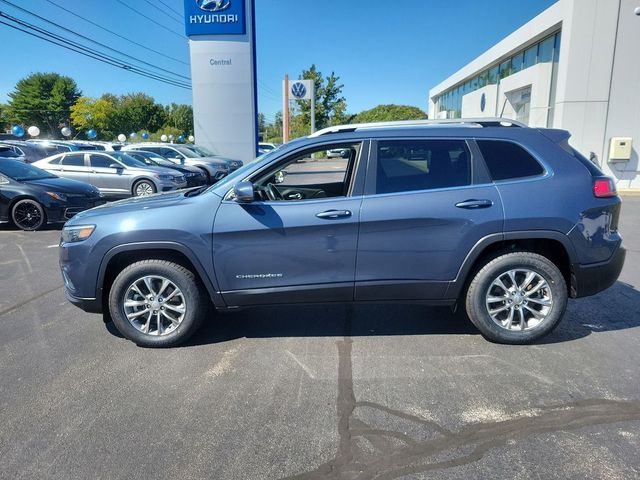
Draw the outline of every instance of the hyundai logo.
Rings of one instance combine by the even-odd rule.
[[[198,7],[202,10],[208,12],[217,12],[225,10],[230,7],[231,0],[196,0]]]
[[[297,82],[292,85],[291,90],[292,95],[297,98],[303,98],[306,96],[307,90],[305,86],[302,82]]]

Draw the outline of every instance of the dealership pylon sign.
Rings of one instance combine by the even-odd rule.
[[[185,22],[185,32],[189,39],[195,135],[196,143],[211,148],[222,156],[247,161],[254,160],[257,152],[257,105],[254,0],[184,0]]]
[[[311,133],[315,133],[315,82],[312,80],[289,80],[288,74],[283,81],[283,99],[284,125],[286,127],[283,131],[283,141],[285,144],[288,140],[289,100],[306,100],[311,101]]]

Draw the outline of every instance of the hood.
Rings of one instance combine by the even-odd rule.
[[[108,203],[76,214],[67,224],[76,224],[85,222],[96,216],[103,216],[114,214],[120,214],[130,212],[139,212],[176,205],[184,201],[186,198],[183,190],[178,192],[160,193],[142,197],[133,197]]]
[[[57,193],[76,194],[85,194],[91,196],[99,196],[99,190],[95,187],[86,183],[64,178],[56,177],[54,178],[49,178],[37,180],[27,180],[22,182],[22,183],[33,186],[38,186],[48,191],[52,191]]]
[[[185,165],[203,164],[217,165],[220,166],[227,167],[228,165],[227,161],[221,157],[200,157],[196,158],[189,158],[185,159]]]

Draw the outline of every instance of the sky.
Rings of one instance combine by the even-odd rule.
[[[413,105],[426,110],[429,90],[510,33],[553,4],[555,0],[317,0],[256,0],[257,69],[259,110],[271,121],[282,107],[281,86],[285,72],[294,79],[314,62],[325,76],[335,71],[343,83],[348,112],[354,114],[381,104],[391,103]],[[182,0],[0,0],[0,11],[84,43],[88,43],[9,5],[7,1],[114,49],[179,75],[190,76],[188,42],[184,35]],[[17,81],[32,72],[49,71],[67,75],[75,79],[83,94],[96,97],[106,92],[118,94],[141,91],[153,96],[160,103],[192,103],[190,90],[164,84],[99,62],[27,35],[0,24],[0,42],[4,51],[0,65],[0,102],[6,102]],[[116,36],[54,5],[58,5],[120,35]]]

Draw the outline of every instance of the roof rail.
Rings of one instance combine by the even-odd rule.
[[[350,132],[363,129],[385,128],[412,127],[452,125],[481,128],[486,127],[517,127],[526,128],[527,125],[518,121],[506,118],[493,118],[489,117],[485,118],[438,119],[434,120],[416,120],[366,123],[340,125],[328,127],[320,130],[308,136],[312,138],[328,134]]]

